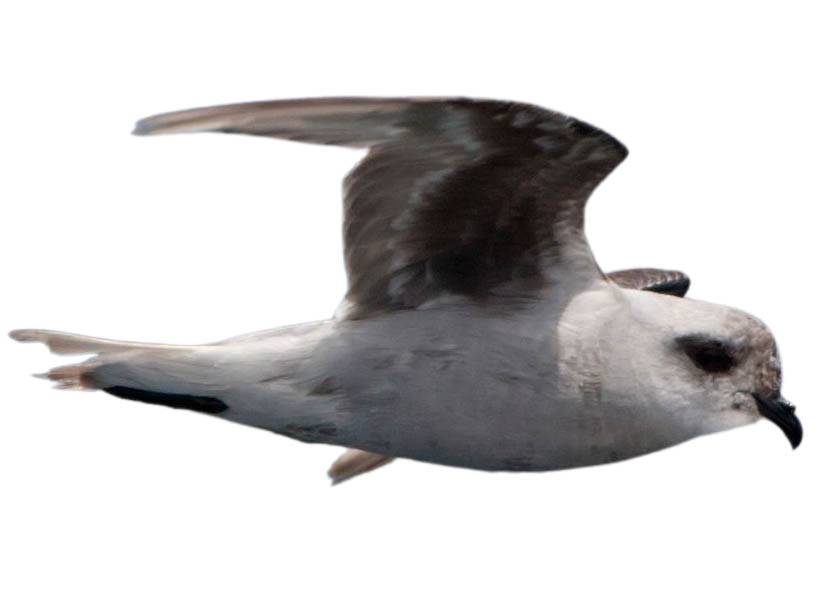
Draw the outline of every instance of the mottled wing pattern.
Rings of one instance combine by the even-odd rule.
[[[679,271],[646,268],[615,271],[607,274],[608,279],[622,287],[631,289],[644,290],[683,297],[689,289],[690,281],[687,275]]]
[[[558,282],[582,285],[602,277],[583,236],[584,204],[598,183],[627,156],[627,150],[614,138],[587,124],[558,113],[520,103],[463,99],[393,99],[337,98],[246,103],[163,114],[140,121],[135,134],[202,131],[240,133],[327,144],[369,148],[369,153],[344,181],[344,222],[345,258],[349,281],[348,297],[354,318],[385,310],[415,307],[441,294],[456,293],[480,299],[493,295],[527,293]]]

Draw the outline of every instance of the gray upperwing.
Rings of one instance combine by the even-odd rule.
[[[246,103],[173,112],[140,120],[135,129],[135,134],[211,131],[266,136],[305,142],[369,148],[369,153],[344,181],[344,223],[345,257],[349,281],[347,318],[361,318],[376,312],[412,308],[439,296],[454,293],[480,301],[498,295],[528,295],[559,284],[572,293],[603,279],[583,233],[584,206],[593,189],[628,155],[625,146],[606,133],[577,119],[532,105],[494,100],[402,98],[327,98]]]

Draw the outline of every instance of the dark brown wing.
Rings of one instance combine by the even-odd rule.
[[[372,99],[348,98],[258,102],[169,113],[140,121],[135,134],[200,131],[243,133],[309,142],[371,148],[367,155],[345,180],[345,253],[353,318],[385,309],[413,308],[441,294],[456,293],[480,299],[499,293],[527,293],[555,283],[582,287],[602,277],[583,236],[584,204],[598,183],[628,155],[620,142],[594,127],[561,114],[520,103],[462,99]]]
[[[608,278],[613,282],[624,288],[643,290],[683,297],[689,289],[690,283],[689,277],[680,271],[644,268],[636,269],[622,270],[606,274]]]

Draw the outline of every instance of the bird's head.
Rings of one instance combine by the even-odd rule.
[[[624,291],[627,295],[626,307],[613,336],[635,341],[628,360],[635,369],[643,399],[652,398],[652,405],[672,412],[680,429],[694,434],[721,431],[753,422],[762,417],[771,421],[781,429],[795,449],[802,439],[802,427],[795,414],[795,408],[781,396],[781,361],[773,335],[761,321],[739,310],[718,305],[641,291]]]

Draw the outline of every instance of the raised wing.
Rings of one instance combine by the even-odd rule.
[[[137,123],[135,134],[205,131],[240,133],[317,143],[369,148],[369,153],[344,181],[344,216],[345,258],[349,281],[350,317],[360,317],[378,311],[416,307],[440,295],[456,293],[482,300],[494,295],[536,293],[554,284],[583,287],[602,277],[584,238],[583,221],[585,202],[600,181],[626,157],[627,149],[611,136],[587,124],[555,112],[520,103],[463,99],[390,99],[342,98],[260,102],[196,109],[150,117]]]
[[[679,271],[646,268],[615,271],[607,274],[608,279],[622,287],[631,289],[644,290],[681,297],[685,296],[690,286],[690,280],[687,275]]]

